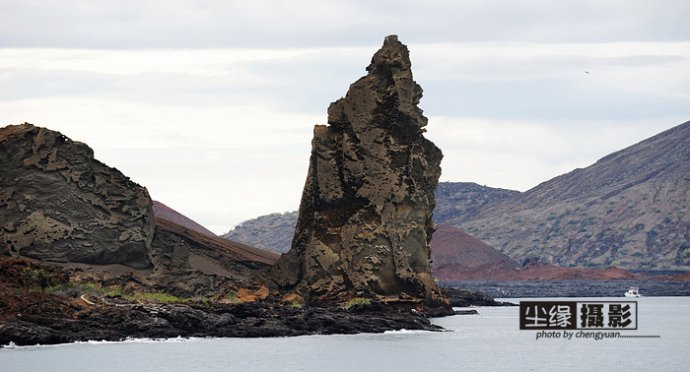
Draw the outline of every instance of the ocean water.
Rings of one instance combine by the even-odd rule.
[[[489,371],[517,370],[530,371],[598,371],[688,371],[690,367],[690,297],[643,297],[638,299],[638,330],[623,332],[629,335],[660,336],[659,338],[571,339],[536,339],[537,330],[519,330],[518,307],[478,308],[479,315],[457,316],[435,319],[434,322],[446,328],[448,332],[401,331],[378,334],[307,336],[287,338],[231,339],[175,339],[163,341],[135,340],[114,343],[96,342],[46,346],[16,347],[12,346],[0,349],[0,372],[27,371],[37,372],[86,371],[321,371],[449,371],[466,370]],[[566,301],[616,301],[624,298],[567,298]],[[514,302],[529,299],[503,299]],[[557,300],[540,298],[535,300]]]

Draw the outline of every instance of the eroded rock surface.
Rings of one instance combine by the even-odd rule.
[[[315,126],[309,171],[303,194],[296,231],[291,250],[281,258],[273,268],[273,276],[280,286],[310,297],[385,296],[405,294],[433,303],[443,299],[432,279],[429,242],[433,231],[432,213],[435,203],[434,194],[441,172],[442,153],[433,143],[422,137],[427,120],[417,106],[422,96],[422,89],[413,79],[408,49],[394,35],[386,38],[383,46],[373,57],[366,76],[352,84],[346,96],[331,104],[328,110],[328,125]]]
[[[154,234],[154,222],[150,196],[145,188],[133,182],[116,169],[109,167],[94,159],[93,150],[85,144],[71,140],[60,133],[28,124],[6,126],[0,130],[0,254],[28,257],[51,262],[72,262],[96,264],[122,264],[137,268],[150,267],[150,244]]]
[[[250,286],[254,276],[258,270],[270,267],[278,258],[278,254],[236,242],[205,234],[156,216],[156,233],[150,249],[153,259],[153,271],[149,279],[156,283],[156,287],[180,296],[197,295],[205,296],[223,292],[229,288]]]

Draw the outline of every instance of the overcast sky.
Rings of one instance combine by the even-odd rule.
[[[425,91],[420,105],[429,118],[428,135],[444,152],[442,181],[464,181],[523,191],[574,168],[587,166],[602,157],[690,119],[690,3],[686,0],[557,1],[549,0],[497,1],[326,1],[202,1],[168,0],[142,1],[0,0],[0,125],[29,122],[58,131],[93,148],[97,158],[147,187],[152,196],[220,234],[244,220],[268,213],[297,210],[307,170],[313,124],[325,123],[327,105],[345,94],[349,85],[361,76],[386,35],[395,33],[410,48],[414,77]]]

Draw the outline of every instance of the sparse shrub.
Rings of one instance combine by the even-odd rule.
[[[298,309],[303,307],[302,303],[295,301],[294,301],[290,303],[289,304],[290,307]]]
[[[48,287],[46,290],[47,293],[64,295],[68,297],[75,298],[85,294],[96,296],[122,297],[123,293],[123,290],[121,286],[115,286],[103,287],[95,283],[90,283],[80,283],[76,284],[72,283],[64,283],[59,285]]]
[[[131,295],[126,295],[123,297],[129,301],[146,301],[150,302],[171,303],[181,303],[188,302],[189,299],[182,298],[163,292],[137,292]]]
[[[239,303],[240,301],[238,298],[237,294],[235,291],[231,291],[227,293],[219,302],[224,303],[228,303],[232,304]]]
[[[354,297],[346,302],[341,306],[343,309],[348,310],[354,306],[359,305],[370,305],[371,303],[371,299],[367,298],[358,297]]]
[[[25,267],[20,274],[20,281],[22,284],[24,295],[28,294],[29,291],[34,290],[40,288],[41,293],[46,293],[46,290],[49,286],[51,282],[51,276],[47,272],[40,268]]]

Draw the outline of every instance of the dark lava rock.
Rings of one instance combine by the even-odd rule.
[[[17,345],[51,344],[92,340],[107,340],[116,341],[128,338],[213,337],[268,337],[316,334],[337,334],[378,333],[399,329],[438,331],[443,329],[432,324],[427,317],[407,309],[375,303],[349,310],[336,307],[307,306],[299,307],[275,303],[258,302],[235,304],[201,304],[159,304],[151,303],[129,304],[102,302],[92,305],[81,304],[82,309],[76,309],[74,304],[55,296],[49,296],[43,299],[42,309],[53,307],[60,311],[52,311],[48,318],[39,311],[32,311],[31,305],[21,309],[17,316],[0,324],[0,347],[11,342]]]
[[[309,171],[304,189],[295,236],[291,250],[281,258],[273,268],[273,277],[283,289],[293,290],[306,297],[397,295],[405,293],[430,303],[443,302],[443,297],[432,278],[429,243],[433,230],[432,213],[435,203],[434,194],[441,172],[442,152],[422,135],[428,120],[417,106],[422,96],[422,89],[413,79],[408,49],[393,35],[386,38],[383,46],[373,57],[366,76],[352,84],[346,96],[331,104],[328,110],[328,125],[315,126]]]
[[[85,144],[71,140],[60,133],[28,124],[6,126],[0,130],[0,233],[0,253],[15,256],[23,256],[51,262],[74,262],[94,264],[122,264],[137,268],[147,268],[150,264],[150,244],[154,234],[154,223],[151,200],[146,189],[133,182],[120,172],[94,159],[93,150]]]
[[[453,307],[485,306],[515,306],[515,304],[508,302],[500,302],[488,295],[482,292],[448,287],[442,287],[443,292],[447,297]]]

